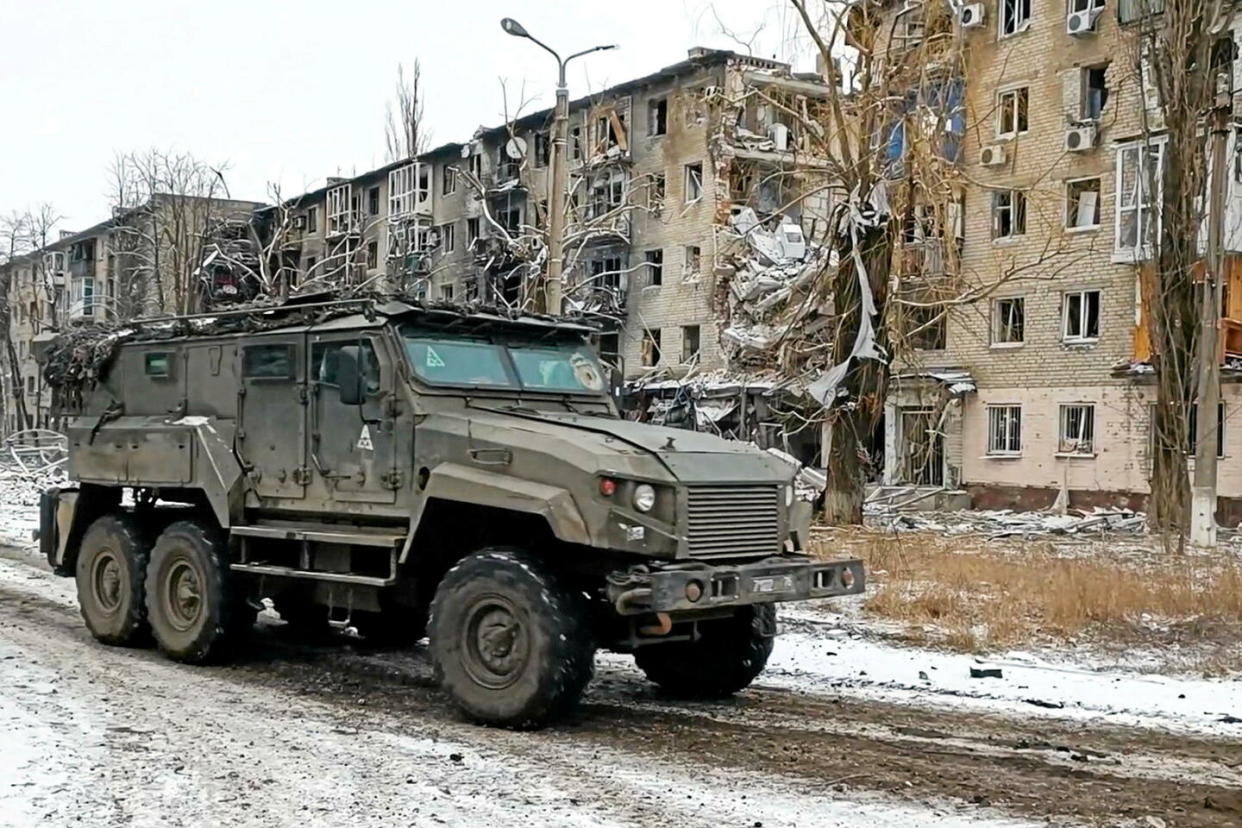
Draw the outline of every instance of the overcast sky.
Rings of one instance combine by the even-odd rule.
[[[115,152],[156,147],[190,152],[211,164],[228,164],[226,179],[233,197],[264,200],[268,181],[279,181],[287,195],[334,175],[361,172],[384,163],[384,114],[395,84],[397,64],[422,59],[427,121],[433,145],[468,138],[477,126],[504,120],[500,78],[506,79],[512,107],[524,88],[532,109],[551,105],[555,76],[555,62],[531,42],[504,35],[497,21],[507,14],[562,54],[602,43],[618,43],[620,50],[588,56],[571,64],[570,91],[574,97],[677,63],[693,44],[741,50],[716,21],[748,40],[758,31],[754,54],[789,60],[795,53],[796,19],[786,0],[493,0],[300,0],[0,0],[0,214],[50,201],[65,218],[62,228],[80,229],[107,216],[108,169]]]

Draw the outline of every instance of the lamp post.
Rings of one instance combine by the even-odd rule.
[[[501,28],[510,35],[528,39],[549,53],[557,60],[558,74],[549,166],[548,223],[548,265],[544,286],[535,292],[539,310],[556,315],[562,312],[562,296],[565,223],[565,204],[568,174],[568,157],[567,153],[569,102],[566,74],[566,65],[575,58],[598,51],[613,49],[616,45],[600,45],[570,55],[562,60],[557,52],[531,35],[522,25],[512,18],[505,18],[501,20]]]

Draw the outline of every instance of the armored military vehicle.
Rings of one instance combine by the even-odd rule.
[[[596,647],[631,653],[648,678],[672,693],[721,697],[746,687],[765,666],[775,632],[774,603],[861,592],[865,577],[859,560],[815,561],[805,554],[806,530],[790,526],[792,468],[750,445],[620,419],[586,325],[552,318],[488,313],[374,298],[149,322],[87,342],[68,341],[49,347],[67,423],[70,485],[46,492],[41,503],[41,547],[58,574],[75,577],[83,616],[94,637],[107,644],[132,645],[151,640],[170,658],[197,664],[226,658],[231,641],[251,627],[266,598],[290,624],[312,627],[347,622],[368,639],[402,643],[429,637],[430,656],[442,687],[462,711],[480,722],[516,727],[538,727],[573,706],[591,677]]]

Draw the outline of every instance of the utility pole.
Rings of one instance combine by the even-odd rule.
[[[548,266],[541,284],[535,286],[534,294],[538,311],[560,316],[563,309],[563,273],[566,200],[568,185],[568,134],[569,100],[566,76],[566,65],[574,59],[597,51],[615,49],[616,45],[600,45],[570,55],[562,60],[558,53],[532,36],[522,25],[512,18],[503,18],[501,22],[502,29],[510,35],[528,39],[548,52],[558,61],[558,76],[549,163],[548,188]]]
[[[1221,78],[1217,78],[1217,90],[1210,118],[1210,147],[1207,258],[1200,304],[1200,329],[1197,372],[1195,465],[1192,488],[1190,538],[1192,545],[1201,548],[1216,548],[1217,466],[1217,446],[1219,430],[1220,368],[1219,347],[1222,293],[1224,280],[1223,231],[1225,204],[1226,147],[1229,128],[1231,96],[1227,79],[1222,92]]]

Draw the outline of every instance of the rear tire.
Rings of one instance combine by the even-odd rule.
[[[573,709],[593,674],[594,648],[584,598],[561,582],[539,560],[520,550],[491,547],[469,556],[452,568],[440,583],[430,610],[430,651],[439,684],[467,716],[481,723],[520,729],[537,728]]]
[[[163,531],[152,550],[146,585],[148,617],[159,649],[172,660],[196,664],[219,660],[232,642],[252,625],[254,614],[232,587],[225,540],[217,528],[192,520],[174,522]]]
[[[106,645],[135,646],[150,643],[145,598],[145,586],[149,557],[149,548],[135,519],[127,513],[114,513],[97,518],[87,529],[80,544],[75,570],[78,599],[85,624],[95,638]]]
[[[636,664],[648,678],[669,694],[684,698],[725,698],[745,688],[762,672],[773,649],[775,628],[775,605],[762,604],[742,609],[732,618],[699,623],[700,640],[693,642],[680,642],[644,646],[635,651]]]

